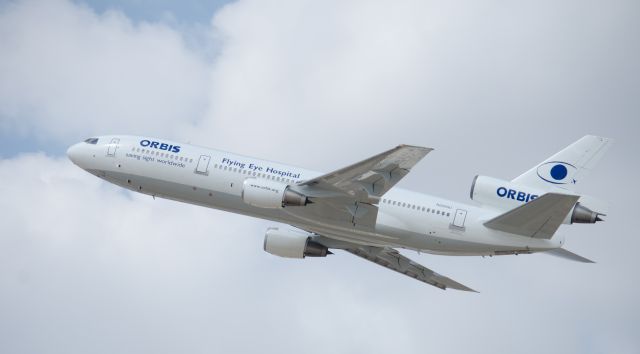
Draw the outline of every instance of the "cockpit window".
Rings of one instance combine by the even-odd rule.
[[[89,138],[84,141],[84,142],[89,144],[93,144],[93,145],[97,144],[98,140],[98,138]]]

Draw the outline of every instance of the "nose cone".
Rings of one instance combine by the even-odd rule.
[[[82,143],[77,143],[79,144],[75,144],[68,148],[67,153],[68,158],[69,158],[74,164],[79,165],[80,160],[82,151]]]

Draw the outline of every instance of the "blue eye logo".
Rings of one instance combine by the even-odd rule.
[[[567,175],[568,171],[566,167],[564,165],[560,164],[556,164],[556,165],[552,167],[550,173],[553,179],[558,180],[563,180]]]
[[[559,161],[553,161],[542,164],[538,167],[537,172],[539,177],[547,182],[555,184],[563,184],[574,183],[576,182],[573,177],[577,171],[576,167],[568,163]]]

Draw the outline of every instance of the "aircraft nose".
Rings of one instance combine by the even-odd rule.
[[[78,165],[78,164],[80,160],[82,147],[80,142],[69,147],[67,151],[67,155],[70,160],[75,164]]]

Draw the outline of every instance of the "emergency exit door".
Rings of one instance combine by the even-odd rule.
[[[460,228],[464,228],[464,226],[467,214],[467,211],[462,209],[457,209],[454,218],[453,222],[453,226],[459,227]]]
[[[206,175],[208,175],[208,169],[210,161],[210,156],[206,155],[201,155],[198,161],[197,167],[196,168],[195,173]]]
[[[108,145],[107,152],[107,156],[112,157],[114,157],[117,149],[119,145],[120,139],[118,138],[112,138],[109,144]]]

